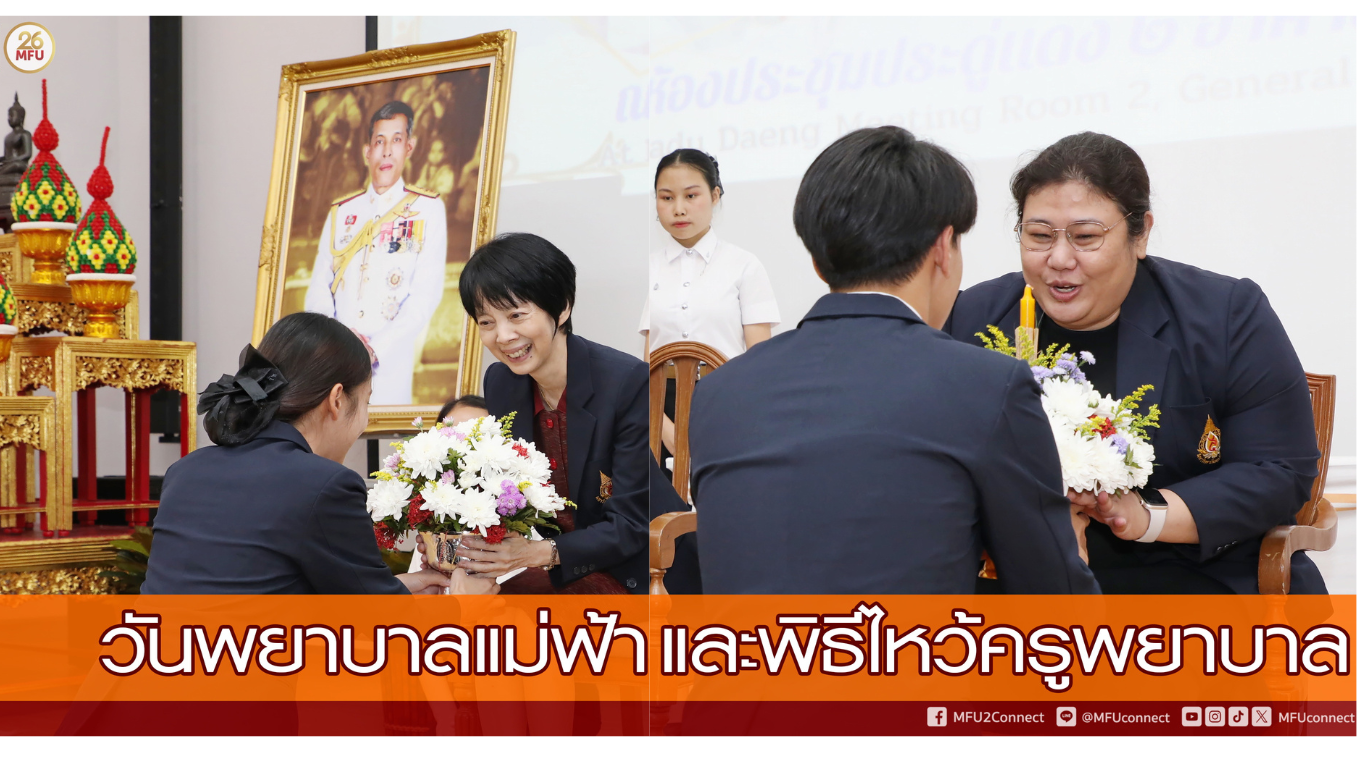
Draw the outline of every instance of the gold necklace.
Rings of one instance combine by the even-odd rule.
[[[542,386],[537,381],[536,386],[542,400],[544,408],[548,410],[557,410],[558,406],[558,400],[553,403],[551,402]]]

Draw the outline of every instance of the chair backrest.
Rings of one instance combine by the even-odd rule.
[[[1336,384],[1336,376],[1305,373],[1310,391],[1317,444],[1320,454],[1318,462],[1318,474],[1313,483],[1310,499],[1297,514],[1297,522],[1301,525],[1313,525],[1318,511],[1318,504],[1323,496],[1331,450],[1334,423]]]
[[[676,388],[674,415],[675,437],[673,480],[675,489],[682,499],[689,499],[688,486],[690,474],[690,454],[688,442],[688,433],[692,396],[702,366],[710,366],[713,370],[725,363],[727,358],[712,347],[697,342],[676,342],[662,346],[650,353],[650,411],[649,432],[650,448],[656,460],[660,460],[663,430],[665,389],[670,365],[675,370]]]

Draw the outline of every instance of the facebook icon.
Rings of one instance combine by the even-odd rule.
[[[947,726],[948,715],[946,707],[929,707],[927,711],[927,724],[931,727],[943,727]]]

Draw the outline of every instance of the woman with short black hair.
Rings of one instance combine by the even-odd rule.
[[[492,578],[524,566],[528,570],[504,583],[504,593],[554,593],[585,594],[643,593],[647,590],[646,531],[648,523],[648,367],[639,359],[572,333],[576,270],[569,258],[548,240],[526,232],[503,234],[476,250],[460,275],[460,294],[466,312],[475,319],[482,343],[497,360],[485,374],[484,393],[490,414],[500,418],[514,412],[513,436],[533,442],[549,458],[555,490],[575,505],[557,515],[560,532],[545,529],[546,540],[536,541],[511,534],[499,544],[477,543],[478,549],[461,549],[470,574]]]
[[[268,330],[258,349],[249,345],[240,353],[238,373],[221,377],[201,394],[198,409],[213,445],[194,451],[168,468],[154,525],[154,541],[143,594],[435,594],[448,585],[454,593],[493,592],[488,583],[428,570],[395,577],[380,557],[366,503],[366,485],[360,476],[341,463],[367,424],[372,360],[362,341],[342,323],[320,314],[300,313],[285,316]]]

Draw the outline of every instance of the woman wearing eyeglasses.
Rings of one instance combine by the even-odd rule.
[[[944,330],[965,343],[981,344],[974,334],[991,324],[1010,331],[1018,324],[1019,300],[1027,283],[1037,300],[1041,347],[1056,343],[1091,352],[1097,361],[1083,370],[1099,391],[1120,398],[1146,383],[1155,386],[1142,402],[1160,404],[1160,427],[1152,434],[1157,463],[1147,486],[1157,494],[1090,495],[1070,492],[1075,510],[1093,518],[1086,532],[1090,566],[1105,593],[1256,594],[1260,540],[1274,526],[1294,523],[1294,515],[1309,498],[1318,458],[1309,391],[1296,351],[1262,290],[1250,280],[1223,276],[1145,253],[1153,223],[1147,171],[1137,152],[1113,137],[1089,132],[1066,137],[1046,149],[1018,171],[1010,183],[1017,210],[1022,270],[962,291]],[[1322,577],[1304,552],[1292,557],[1292,593],[1326,593]]]

